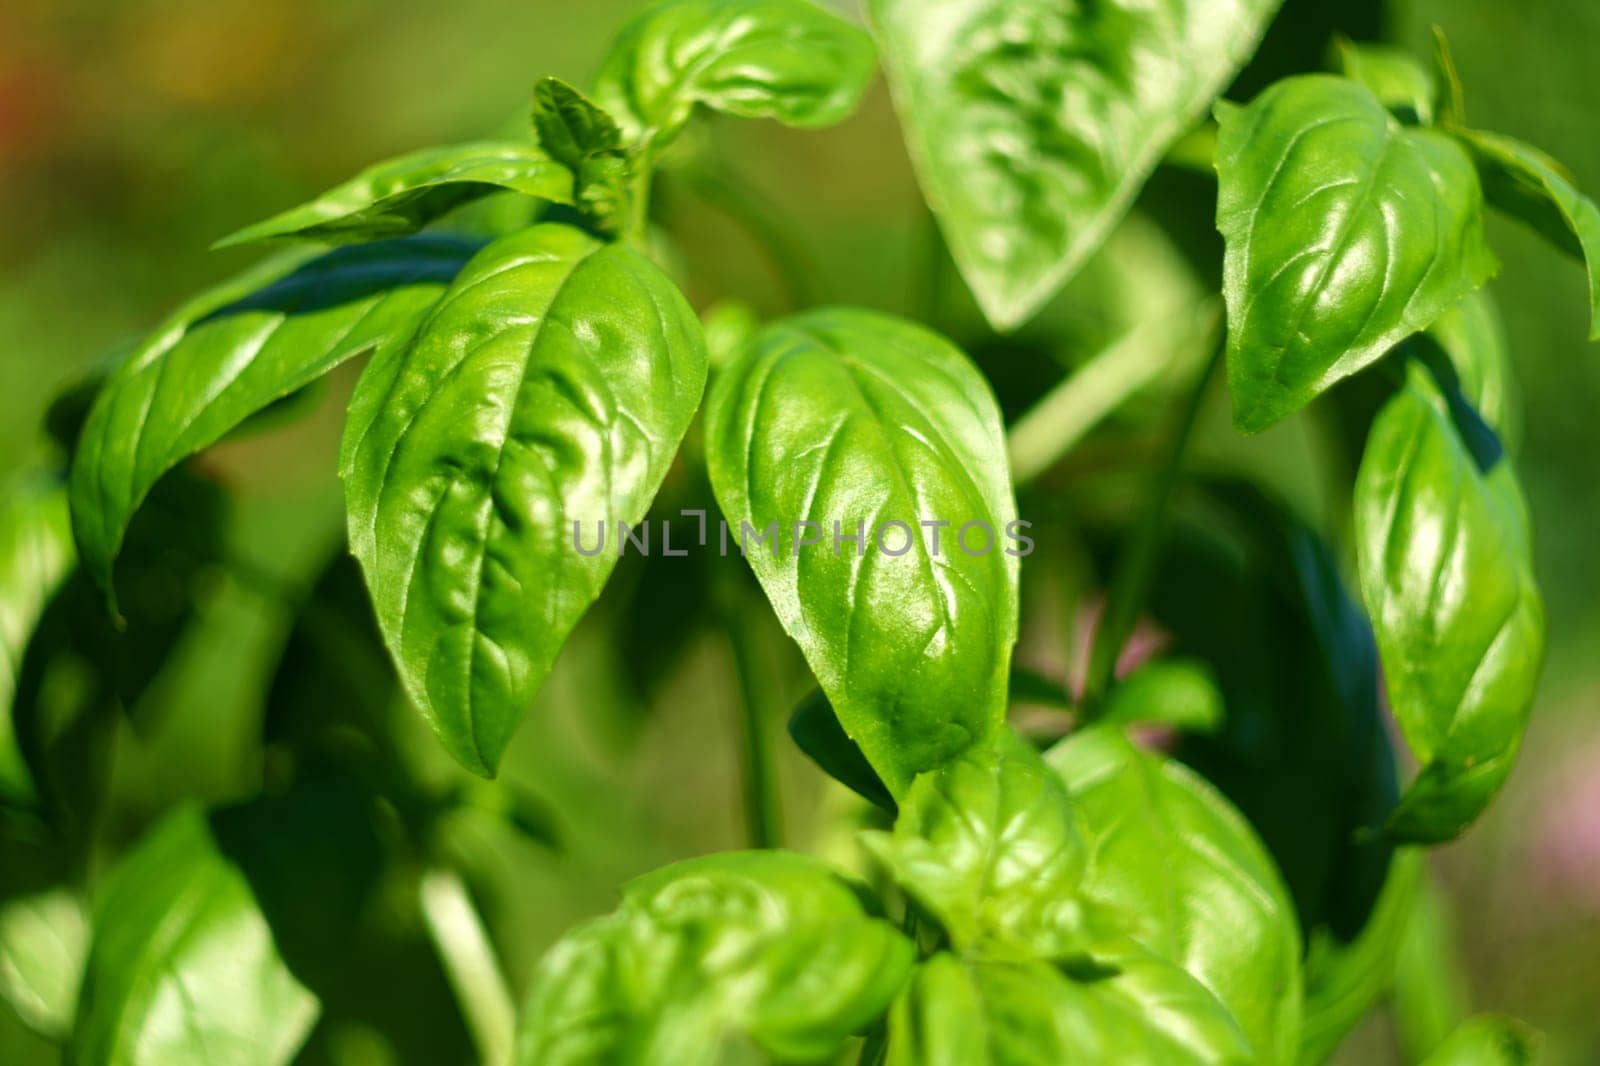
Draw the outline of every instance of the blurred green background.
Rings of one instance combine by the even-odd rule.
[[[584,84],[634,0],[9,0],[0,18],[0,468],[13,471],[48,458],[38,427],[51,398],[194,291],[251,261],[251,251],[207,252],[215,237],[288,206],[390,153],[502,131],[522,114],[535,78],[548,72]],[[1519,226],[1496,220],[1491,235],[1504,267],[1494,285],[1522,383],[1527,427],[1519,461],[1534,515],[1539,572],[1549,611],[1550,649],[1539,702],[1519,767],[1502,799],[1466,839],[1435,854],[1474,1009],[1516,1014],[1546,1032],[1548,1062],[1600,1062],[1600,617],[1600,492],[1593,472],[1600,445],[1600,346],[1587,344],[1583,272]],[[531,842],[492,819],[462,818],[449,834],[519,989],[538,953],[571,922],[611,908],[619,881],[675,857],[742,844],[737,696],[725,643],[684,609],[640,619],[628,594],[662,575],[625,569],[561,662],[507,758],[505,776],[537,797],[558,827],[559,847]],[[734,172],[665,178],[659,207],[697,307],[731,295],[776,314],[797,297],[738,217],[752,211],[781,219],[793,257],[814,268],[806,302],[844,301],[920,315],[980,348],[1008,411],[1030,395],[1029,374],[1012,381],[1002,346],[980,335],[955,285],[926,277],[931,234],[881,82],[850,123],[813,134],[732,122],[704,126],[699,152]],[[1565,161],[1592,195],[1600,192],[1600,5],[1588,0],[1394,0],[1384,3],[1289,0],[1259,59],[1234,90],[1246,96],[1275,76],[1322,65],[1331,31],[1404,43],[1427,55],[1430,24],[1442,24],[1453,43],[1474,125],[1520,136]],[[103,861],[181,796],[224,802],[256,793],[265,772],[257,740],[263,701],[292,613],[257,588],[220,576],[172,668],[145,699],[160,707],[152,726],[118,737]],[[275,580],[303,584],[339,546],[341,524],[334,460],[344,401],[358,368],[336,373],[307,420],[215,448],[203,464],[235,491],[234,551]],[[847,856],[845,804],[800,757],[787,752],[780,767],[791,842]],[[1191,248],[1212,252],[1205,180],[1165,173],[1152,182],[1146,206]],[[1203,424],[1202,453],[1224,463],[1248,450],[1298,455],[1316,430],[1294,425],[1241,446],[1217,409]],[[425,1061],[361,1028],[323,1040],[328,1058],[350,1062]],[[769,624],[754,630],[774,646],[773,715],[806,692],[804,671]],[[51,1061],[52,1052],[0,1010],[0,1048],[6,1062]],[[1394,1042],[1380,1015],[1343,1052],[1349,1062],[1391,1062]],[[1093,320],[1092,287],[1075,286],[1050,321]],[[447,776],[421,723],[405,718],[423,773]],[[1333,487],[1286,486],[1324,516],[1339,514]],[[682,656],[658,672],[648,634],[671,631]],[[1090,353],[1082,326],[1064,328],[1060,357],[1068,365]],[[742,206],[716,191],[727,180],[754,199]],[[653,603],[694,595],[668,582]],[[453,1029],[437,1039],[447,1058],[461,1043]],[[631,628],[641,641],[620,646],[613,635]],[[1284,481],[1307,477],[1291,460]]]

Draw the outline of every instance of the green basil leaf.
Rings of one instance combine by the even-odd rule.
[[[1390,45],[1355,42],[1342,37],[1336,39],[1335,48],[1339,69],[1344,76],[1365,86],[1401,121],[1411,125],[1432,123],[1439,88],[1433,72],[1404,49]]]
[[[1176,965],[1130,945],[1112,956],[1097,970],[1081,974],[1039,962],[962,962],[948,954],[936,955],[920,968],[889,1014],[886,1066],[1037,1066],[1044,1063],[1111,1063],[1156,1066],[1262,1062],[1225,1008],[1197,981]]]
[[[1194,733],[1212,733],[1220,728],[1226,717],[1222,695],[1210,668],[1198,660],[1159,660],[1142,665],[1111,690],[1098,721],[1110,725],[1156,724]]]
[[[375,165],[311,201],[244,228],[215,243],[218,248],[283,238],[331,243],[353,243],[411,235],[451,210],[496,192],[507,190],[547,201],[572,203],[574,174],[535,145],[511,141],[492,141],[423,149]]]
[[[1522,221],[1561,250],[1587,264],[1591,309],[1590,340],[1600,340],[1600,207],[1576,189],[1576,183],[1568,169],[1538,149],[1505,135],[1459,128],[1453,131],[1476,163],[1485,198],[1490,205]]]
[[[1405,739],[1424,767],[1389,820],[1389,832],[1398,840],[1431,843],[1454,838],[1482,811],[1509,773],[1518,750],[1537,679],[1544,641],[1543,607],[1531,568],[1525,502],[1509,458],[1503,455],[1485,472],[1458,432],[1445,397],[1426,370],[1413,363],[1403,387],[1378,415],[1371,431],[1355,485],[1355,508],[1362,591],[1375,627],[1391,704]]]
[[[1423,1066],[1532,1066],[1537,1061],[1540,1039],[1538,1033],[1519,1021],[1507,1017],[1488,1015],[1470,1019],[1457,1029],[1424,1060]]]
[[[601,68],[595,84],[594,99],[615,117],[629,138],[651,149],[671,139],[685,124],[697,104],[745,118],[771,118],[795,127],[818,127],[840,122],[855,109],[872,75],[875,60],[871,40],[860,29],[809,0],[665,0],[648,9],[623,30]]]
[[[67,1060],[120,1066],[228,1063],[272,1065],[288,1063],[313,1026],[320,1005],[285,966],[246,879],[221,853],[201,810],[184,806],[156,827],[113,875],[95,907],[94,931]]]
[[[1008,665],[1017,625],[1018,550],[1007,537],[1016,519],[999,413],[987,382],[961,352],[932,332],[886,315],[851,309],[825,309],[766,326],[719,377],[707,406],[707,467],[732,540],[738,542],[788,633],[795,638],[848,733],[894,795],[903,793],[916,773],[936,767],[994,732],[1004,716]]]
[[[1181,965],[1228,1008],[1264,1061],[1291,1062],[1298,1048],[1301,1001],[1301,938],[1292,900],[1269,855],[1242,816],[1206,782],[1183,765],[1137,749],[1119,730],[1102,726],[1077,733],[1055,746],[1045,758],[1064,780],[1090,846],[1080,891],[1129,915],[1135,921],[1129,935],[1157,955]]]
[[[1101,932],[1102,916],[1084,907],[1078,893],[1089,854],[1061,778],[1023,741],[1007,731],[996,744],[980,747],[938,770],[920,775],[902,800],[893,832],[863,832],[861,841],[908,894],[939,922],[954,946],[966,956],[1062,959],[1082,956]]]
[[[1482,288],[1466,297],[1439,317],[1423,335],[1441,349],[1454,374],[1455,382],[1463,398],[1513,452],[1521,434],[1520,395],[1503,323],[1497,307],[1487,290]]]
[[[856,744],[843,729],[825,695],[818,690],[801,702],[792,714],[788,723],[789,734],[799,748],[829,775],[872,803],[892,813],[897,809],[895,800]]]
[[[1285,79],[1266,89],[1247,107],[1219,103],[1217,226],[1225,239],[1224,290],[1228,322],[1228,369],[1236,425],[1244,432],[1258,432],[1303,406],[1338,381],[1374,362],[1398,342],[1429,325],[1438,315],[1493,274],[1496,266],[1483,234],[1482,193],[1468,157],[1450,137],[1434,130],[1404,128],[1366,87],[1336,76],[1310,75]]]
[[[1414,911],[1418,887],[1423,871],[1421,851],[1406,848],[1394,856],[1382,891],[1364,927],[1352,940],[1342,940],[1325,927],[1311,932],[1305,959],[1305,1000],[1298,1061],[1311,1064],[1324,1062],[1348,1033],[1357,1026],[1392,985],[1401,946]]]
[[[516,1062],[530,1066],[558,1066],[569,1063],[648,1064],[725,1062],[720,1052],[743,1042],[780,1061],[818,1061],[836,1055],[845,1041],[882,1015],[912,971],[915,947],[888,922],[868,916],[853,888],[818,861],[782,851],[717,854],[672,865],[629,884],[619,910],[570,934],[549,951],[535,972],[519,1033]]]
[[[870,0],[869,9],[921,186],[964,277],[991,323],[1002,330],[1018,326],[1038,310],[1106,238],[1165,151],[1196,121],[1253,52],[1279,0],[1176,1],[1155,6],[1128,2],[1067,6],[1052,0]]]
[[[66,494],[58,484],[41,480],[12,486],[0,511],[0,802],[27,805],[38,799],[33,777],[16,731],[17,698],[26,654],[36,628],[59,587],[75,567],[75,557]]]
[[[54,889],[10,899],[0,905],[0,995],[26,1025],[52,1041],[62,1042],[70,1030],[88,946],[88,923],[83,902],[67,889]]]
[[[543,149],[574,174],[574,201],[608,233],[617,229],[624,206],[629,168],[619,128],[613,118],[564,81],[547,76],[535,88],[532,120]]]
[[[315,258],[277,260],[207,293],[183,308],[118,366],[100,392],[84,426],[73,462],[71,488],[74,530],[87,570],[105,587],[131,518],[157,480],[182,460],[217,441],[251,415],[313,381],[346,360],[371,349],[403,342],[474,249],[456,238],[425,236],[333,251]]]
[[[380,627],[406,688],[452,755],[473,771],[489,776],[568,634],[600,591],[618,559],[617,551],[587,547],[605,530],[616,543],[618,521],[638,525],[664,476],[705,389],[706,355],[697,319],[669,279],[640,253],[622,245],[604,245],[569,225],[543,224],[493,242],[469,262],[405,347],[380,354],[364,372],[351,403],[342,457],[352,550],[363,566]]]

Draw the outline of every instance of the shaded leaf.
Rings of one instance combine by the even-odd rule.
[[[542,78],[535,88],[532,120],[543,149],[574,174],[574,200],[603,230],[615,231],[624,206],[629,168],[620,131],[613,119],[571,85],[554,77]]]
[[[1400,121],[1412,125],[1432,123],[1438,87],[1433,71],[1415,59],[1406,49],[1391,45],[1357,42],[1342,37],[1335,40],[1335,54],[1340,72],[1346,77],[1365,86]]]
[[[573,173],[533,144],[510,141],[488,141],[422,149],[372,166],[315,199],[233,233],[215,244],[220,248],[279,238],[336,243],[351,243],[399,237],[414,233],[453,209],[502,190],[559,203],[573,202]]]
[[[619,520],[636,526],[648,508],[702,396],[707,362],[698,322],[668,278],[638,252],[621,245],[604,245],[571,226],[543,224],[493,242],[467,265],[406,346],[380,353],[363,374],[351,403],[342,453],[351,549],[363,566],[380,627],[406,689],[453,756],[473,771],[489,776],[570,631],[600,591],[617,560],[617,552],[590,548],[602,522],[615,539]]]
[[[1157,5],[1129,2],[1066,6],[1051,0],[872,0],[868,5],[919,180],[957,263],[991,323],[1004,330],[1024,323],[1077,270],[1117,223],[1162,155],[1200,116],[1253,52],[1278,4],[1275,0],[1173,0]]]
[[[767,326],[720,375],[707,406],[707,466],[734,545],[743,551],[785,628],[797,642],[843,725],[894,795],[902,794],[916,773],[937,766],[987,737],[1003,719],[1009,658],[1016,637],[1018,560],[1006,535],[1016,518],[999,415],[985,380],[960,351],[932,332],[886,315],[844,308],[808,312]]]
[[[788,732],[798,747],[827,774],[870,802],[890,812],[897,810],[895,800],[856,744],[843,729],[825,695],[817,690],[801,702],[789,718]]]
[[[1465,152],[1445,133],[1402,126],[1366,87],[1340,77],[1311,75],[1283,79],[1263,92],[1247,107],[1219,103],[1217,225],[1225,240],[1224,289],[1228,322],[1228,367],[1235,423],[1243,432],[1257,432],[1295,411],[1337,382],[1377,360],[1396,343],[1423,328],[1494,273],[1496,263],[1484,239],[1481,189]]]

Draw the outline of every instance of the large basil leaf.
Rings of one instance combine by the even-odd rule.
[[[1423,872],[1422,855],[1417,849],[1403,849],[1392,858],[1386,883],[1364,927],[1356,937],[1343,942],[1327,928],[1316,929],[1309,938],[1305,962],[1305,995],[1299,1061],[1311,1064],[1325,1061],[1347,1034],[1357,1026],[1392,985],[1402,942],[1415,910],[1418,886]]]
[[[1227,1011],[1204,987],[1180,967],[1131,945],[1095,961],[1098,967],[1080,972],[1039,962],[964,962],[941,952],[922,966],[895,1004],[888,1019],[887,1066],[1037,1066],[1044,1063],[1111,1063],[1156,1066],[1263,1062]]]
[[[1424,766],[1388,822],[1391,834],[1399,840],[1434,843],[1455,837],[1482,811],[1509,773],[1518,750],[1539,671],[1544,639],[1543,605],[1532,574],[1525,502],[1509,458],[1499,454],[1485,471],[1458,430],[1445,396],[1425,368],[1412,364],[1403,387],[1380,413],[1371,430],[1356,482],[1355,507],[1362,593],[1374,622],[1391,704],[1407,743]]]
[[[796,127],[817,127],[839,122],[855,108],[873,72],[874,54],[870,39],[861,30],[809,0],[664,0],[646,11],[625,29],[602,66],[595,85],[595,100],[615,117],[630,139],[642,141],[648,149],[671,138],[682,128],[697,104],[746,118],[772,118]]]
[[[423,149],[375,165],[311,201],[244,228],[217,242],[219,248],[278,238],[347,244],[412,234],[449,211],[490,194],[506,190],[545,200],[569,204],[574,197],[573,173],[534,144],[511,141],[495,141]]]
[[[1166,0],[1156,5],[1125,0],[1089,5],[1040,0],[871,0],[869,6],[918,177],[957,263],[990,321],[1003,330],[1023,323],[1072,275],[1119,221],[1153,167],[1175,139],[1192,125],[1255,49],[1279,0]]]
[[[1026,743],[1007,731],[997,744],[980,747],[940,769],[919,776],[904,797],[892,832],[863,832],[861,840],[911,897],[943,927],[952,944],[967,956],[1058,959],[1082,956],[1105,924],[1079,900],[1079,889],[1089,855],[1062,780]]]
[[[1496,270],[1483,233],[1482,194],[1470,161],[1458,144],[1442,132],[1404,127],[1364,85],[1330,75],[1308,75],[1281,80],[1245,107],[1219,103],[1217,226],[1225,239],[1224,290],[1228,321],[1228,366],[1236,426],[1245,432],[1258,432],[1301,407],[1336,382],[1372,363],[1403,338],[1423,328]]]
[[[16,700],[28,646],[49,602],[74,566],[75,560],[66,494],[57,483],[39,481],[12,486],[0,514],[0,802],[28,804],[37,799],[32,774],[15,730]]]
[[[1532,1066],[1537,1061],[1540,1038],[1536,1032],[1517,1020],[1501,1016],[1486,1015],[1470,1019],[1451,1033],[1449,1037],[1424,1060],[1423,1066]]]
[[[881,1016],[910,974],[915,955],[914,945],[886,921],[868,916],[853,888],[816,860],[781,851],[718,854],[675,864],[629,884],[619,911],[570,933],[547,954],[536,971],[519,1034],[516,1062],[530,1066],[573,1064],[717,1063],[729,1049],[750,1048],[782,1061],[818,1061],[836,1055],[847,1039]]]
[[[1587,263],[1591,306],[1591,340],[1600,340],[1600,207],[1579,192],[1568,169],[1533,146],[1503,135],[1481,131],[1456,129],[1454,133],[1467,148],[1476,164],[1486,199],[1492,206],[1525,222],[1560,249]]]
[[[318,1017],[319,1004],[286,967],[245,877],[221,853],[202,812],[185,806],[160,823],[115,873],[96,904],[93,937],[68,1054],[68,1061],[116,1066],[175,1066],[223,1062],[272,1066],[289,1062]]]
[[[0,996],[26,1025],[52,1041],[61,1042],[70,1030],[87,949],[88,925],[84,904],[68,889],[53,889],[6,900],[0,907]]]
[[[1228,1008],[1264,1061],[1290,1062],[1297,1052],[1301,1004],[1300,933],[1292,901],[1270,857],[1247,823],[1208,783],[1180,764],[1137,749],[1118,729],[1102,727],[1082,731],[1055,746],[1046,757],[1064,780],[1090,846],[1080,891],[1127,914],[1135,921],[1129,935],[1159,956],[1180,964]]]
[[[408,339],[422,315],[472,254],[473,246],[449,237],[424,236],[334,251],[310,260],[279,260],[212,290],[183,308],[118,366],[99,393],[80,436],[71,476],[73,524],[86,568],[103,585],[109,585],[111,569],[132,516],[160,476],[183,459],[212,444],[251,415],[313,381],[356,354]]]
[[[715,384],[706,415],[708,468],[720,507],[787,631],[796,639],[843,725],[894,794],[903,793],[916,773],[939,765],[992,732],[1004,715],[1008,663],[1016,635],[1018,560],[1006,535],[1015,515],[999,413],[985,379],[950,342],[908,322],[862,310],[826,309],[780,321],[763,329]]]
[[[488,776],[569,633],[614,569],[617,551],[579,552],[575,533],[589,546],[602,522],[615,540],[618,522],[639,523],[667,470],[703,392],[707,359],[697,319],[668,278],[636,250],[600,243],[573,227],[544,223],[490,244],[466,266],[406,347],[379,354],[363,374],[352,400],[342,456],[352,550],[364,568],[379,623],[409,695],[421,707],[448,750],[467,767]]]

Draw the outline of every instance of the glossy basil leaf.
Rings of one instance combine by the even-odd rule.
[[[1159,725],[1195,733],[1209,733],[1218,731],[1226,716],[1222,695],[1210,668],[1198,660],[1157,660],[1143,665],[1116,684],[1109,694],[1098,720],[1108,725]]]
[[[1228,322],[1228,370],[1237,427],[1255,433],[1299,409],[1330,386],[1377,360],[1399,341],[1425,327],[1497,268],[1483,234],[1482,193],[1469,158],[1452,138],[1436,131],[1403,127],[1368,88],[1328,74],[1286,78],[1261,93],[1248,107],[1219,103],[1217,226],[1225,240],[1224,291]]]
[[[238,231],[215,243],[218,248],[283,238],[331,243],[349,243],[399,237],[414,233],[449,211],[496,192],[507,190],[547,201],[572,203],[574,174],[536,145],[512,141],[488,141],[423,149],[375,165],[308,202]]]
[[[1537,680],[1544,642],[1543,605],[1532,573],[1525,502],[1509,458],[1502,456],[1484,471],[1459,433],[1443,393],[1426,370],[1413,363],[1404,386],[1384,408],[1372,427],[1356,482],[1355,507],[1361,587],[1377,635],[1390,702],[1405,739],[1423,767],[1389,820],[1388,830],[1397,840],[1431,843],[1454,838],[1481,812],[1512,770]]]
[[[96,902],[93,937],[67,1060],[113,1066],[176,1066],[222,1062],[267,1065],[289,1063],[318,1016],[319,1004],[286,967],[244,875],[220,853],[203,813],[185,806],[160,823],[117,870]]]
[[[796,127],[820,127],[841,121],[855,109],[874,71],[874,50],[866,33],[810,0],[663,0],[648,9],[622,31],[596,78],[594,99],[617,119],[627,136],[650,149],[672,138],[686,123],[697,104],[745,118],[771,118]]]
[[[1045,1063],[1183,1064],[1255,1063],[1269,1060],[1257,1054],[1227,1011],[1202,985],[1176,965],[1131,945],[1111,955],[1096,970],[1076,971],[1039,962],[964,962],[942,952],[921,966],[890,1012],[886,1061],[889,1066],[1038,1066]]]
[[[16,730],[17,697],[26,655],[35,630],[53,596],[76,564],[66,494],[58,484],[43,479],[12,485],[0,510],[0,803],[30,804],[37,799],[32,773]]]
[[[625,205],[629,167],[620,131],[614,119],[565,81],[547,76],[535,88],[532,121],[544,151],[574,174],[574,201],[606,232],[616,231]]]
[[[1007,732],[993,745],[980,746],[938,770],[920,775],[902,800],[892,832],[863,832],[862,842],[901,887],[942,926],[952,944],[962,953],[974,957],[1060,959],[1082,957],[1104,930],[1106,917],[1083,904],[1078,891],[1090,856],[1061,779],[1023,740]]]
[[[278,260],[208,292],[180,310],[117,367],[99,393],[80,436],[70,477],[74,528],[87,570],[106,586],[130,519],[159,477],[182,460],[220,439],[250,416],[318,378],[347,359],[375,348],[401,343],[474,251],[474,246],[452,237],[423,236],[335,251],[313,258]]]
[[[960,269],[991,324],[1006,330],[1026,321],[1077,270],[1117,223],[1162,155],[1198,119],[1256,48],[1278,0],[1176,1],[1157,6],[1128,2],[1067,6],[1051,0],[872,0],[868,5],[917,176]]]
[[[818,690],[802,701],[792,714],[788,723],[789,734],[801,751],[829,775],[875,805],[893,813],[897,809],[895,801],[858,746],[843,729],[825,695]]]
[[[88,944],[88,924],[84,905],[77,896],[67,889],[54,889],[6,900],[0,907],[0,996],[27,1026],[52,1041],[62,1042],[71,1027]]]
[[[1402,122],[1414,125],[1432,123],[1438,87],[1433,71],[1418,61],[1406,49],[1390,45],[1357,42],[1338,37],[1334,45],[1339,69],[1345,77],[1363,85]]]
[[[1501,134],[1459,129],[1453,131],[1469,152],[1477,167],[1485,198],[1490,205],[1526,223],[1561,250],[1587,264],[1591,306],[1591,340],[1600,340],[1600,207],[1578,190],[1569,170],[1537,148]]]
[[[473,771],[489,776],[566,638],[616,565],[617,551],[591,548],[603,522],[615,544],[618,521],[638,525],[665,474],[704,390],[706,356],[698,321],[667,276],[628,246],[602,244],[571,226],[542,224],[491,243],[466,266],[405,347],[379,353],[360,378],[350,409],[342,455],[351,546],[365,573],[381,629],[410,698],[421,708],[451,754]]]
[[[1513,452],[1521,435],[1520,393],[1502,320],[1496,304],[1485,288],[1470,294],[1439,317],[1423,335],[1440,348],[1453,372],[1455,383],[1465,400]]]
[[[1313,931],[1308,940],[1305,962],[1305,994],[1299,1058],[1302,1063],[1323,1063],[1391,988],[1402,943],[1414,909],[1423,868],[1421,851],[1405,848],[1393,856],[1385,885],[1364,927],[1353,939],[1343,940],[1324,927]]]
[[[912,971],[914,945],[887,922],[867,915],[854,889],[817,860],[783,851],[725,853],[679,862],[629,884],[620,909],[569,934],[546,955],[535,972],[519,1032],[516,1061],[527,1066],[560,1066],[571,1063],[641,1064],[746,1061],[758,1053],[783,1061],[818,1061],[836,1055],[846,1040],[881,1016]],[[743,1048],[744,1058],[723,1053]]]
[[[1537,1061],[1540,1039],[1538,1033],[1519,1021],[1502,1016],[1486,1015],[1470,1019],[1457,1029],[1424,1060],[1423,1066],[1532,1066]]]
[[[951,343],[911,323],[873,312],[840,308],[810,312],[766,326],[716,381],[706,415],[707,463],[716,496],[728,524],[788,633],[796,640],[842,723],[893,794],[902,795],[916,773],[938,766],[993,733],[1004,716],[1007,670],[1017,625],[1018,548],[1006,535],[1016,519],[999,413],[983,375]]]
[[[1301,938],[1292,899],[1264,847],[1240,814],[1205,781],[1181,764],[1138,749],[1117,729],[1101,726],[1078,732],[1052,748],[1045,758],[1065,782],[1090,847],[1079,890],[1131,917],[1130,936],[1157,955],[1181,965],[1227,1007],[1264,1061],[1291,1062],[1298,1047],[1301,1004]]]

